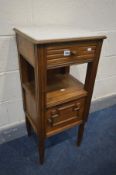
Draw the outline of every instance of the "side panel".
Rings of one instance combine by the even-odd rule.
[[[21,36],[17,35],[18,50],[21,55],[34,67],[35,65],[35,61],[34,48],[34,44],[30,42],[30,41],[26,39]]]

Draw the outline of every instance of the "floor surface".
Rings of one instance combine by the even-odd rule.
[[[91,114],[85,128],[85,131],[83,141],[80,147],[76,147],[76,139],[77,127],[57,135],[50,138],[46,141],[46,148],[45,161],[44,165],[40,166],[38,159],[37,143],[37,139],[34,135],[30,138],[27,137],[27,135],[11,141],[0,144],[0,175],[116,175],[116,105],[93,113]]]

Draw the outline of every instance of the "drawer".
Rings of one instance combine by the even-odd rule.
[[[49,46],[49,44],[47,48],[46,47],[46,52],[47,62],[48,68],[56,67],[60,66],[73,64],[78,63],[88,62],[93,60],[94,59],[96,55],[97,43],[93,42],[82,42],[80,43],[73,43],[57,44],[53,44]]]
[[[81,122],[83,118],[83,113],[85,102],[85,98],[81,98],[83,99],[73,101],[71,102],[65,103],[65,104],[54,107],[47,110],[46,115],[46,130],[49,136],[50,133],[48,132],[56,132],[58,131],[59,133],[59,130],[63,130],[62,128],[66,129],[68,125],[68,129],[69,128],[73,125],[79,123],[77,122]]]

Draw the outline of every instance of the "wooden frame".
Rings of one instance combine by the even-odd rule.
[[[23,100],[23,105],[25,113],[26,123],[28,135],[30,136],[32,128],[33,128],[37,135],[39,139],[38,147],[39,149],[40,161],[41,165],[44,161],[44,154],[45,148],[44,143],[46,138],[57,133],[74,126],[79,125],[78,138],[77,145],[80,145],[83,135],[85,122],[87,121],[95,80],[103,39],[105,39],[105,36],[101,36],[80,38],[53,40],[49,40],[38,42],[16,29],[15,28],[16,33],[17,45],[19,57],[19,63],[21,83]],[[81,64],[84,63],[88,63],[87,70],[85,81],[85,85],[82,85],[82,83],[69,76],[70,65],[75,64]],[[62,51],[67,48],[70,49],[72,54],[69,57],[65,57],[65,65],[64,62],[64,58],[62,55]],[[48,66],[48,56],[51,59],[55,59]],[[87,50],[92,44],[91,55]],[[77,56],[79,52],[81,56]],[[52,77],[50,81],[48,77]],[[62,98],[59,96],[61,94]],[[83,55],[86,54],[86,57]],[[77,118],[74,116],[77,115]]]

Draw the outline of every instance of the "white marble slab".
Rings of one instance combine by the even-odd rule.
[[[105,33],[97,32],[93,32],[81,30],[76,29],[78,28],[74,28],[71,26],[63,26],[50,25],[46,26],[41,26],[25,27],[21,27],[15,28],[15,30],[27,36],[34,41],[38,43],[45,42],[52,40],[60,40],[82,38],[99,37],[105,37]]]

